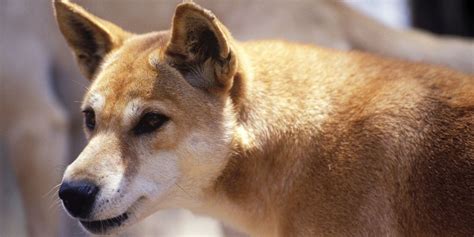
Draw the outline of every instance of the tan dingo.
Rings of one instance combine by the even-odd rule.
[[[213,14],[193,3],[180,4],[176,10],[171,30],[135,35],[94,16],[75,4],[64,1],[55,1],[56,16],[61,30],[76,56],[82,71],[93,82],[83,101],[86,131],[90,142],[77,159],[67,168],[59,194],[67,211],[92,233],[108,234],[118,232],[160,209],[182,207],[218,218],[254,236],[467,236],[474,233],[472,176],[474,163],[474,78],[442,68],[385,59],[361,53],[347,53],[278,41],[237,42]]]

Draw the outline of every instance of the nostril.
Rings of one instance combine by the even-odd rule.
[[[89,182],[85,181],[77,181],[73,182],[63,182],[61,186],[58,194],[60,199],[62,200],[65,207],[72,216],[82,218],[86,218],[90,213],[96,198],[99,188],[95,185]]]

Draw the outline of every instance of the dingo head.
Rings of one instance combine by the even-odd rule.
[[[67,168],[59,194],[65,207],[71,215],[79,220],[89,232],[105,234],[113,233],[144,218],[160,208],[197,205],[227,164],[233,137],[235,117],[233,110],[232,94],[238,94],[233,87],[235,78],[240,77],[235,46],[229,33],[213,14],[192,3],[185,3],[177,6],[171,30],[138,35],[127,32],[109,22],[98,18],[73,3],[58,0],[54,2],[56,16],[60,29],[74,53],[82,71],[92,82],[83,102],[82,108],[85,119],[85,128],[89,143],[76,160]]]

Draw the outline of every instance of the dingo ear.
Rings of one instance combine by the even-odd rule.
[[[66,0],[53,0],[54,5],[55,15],[60,29],[68,44],[73,50],[81,70],[84,75],[91,81],[97,69],[107,53],[113,49],[121,45],[124,40],[129,34],[117,26],[111,23],[101,19],[91,14],[81,7]]]
[[[176,9],[172,24],[171,33],[171,37],[166,50],[166,54],[170,63],[176,67],[193,86],[204,89],[213,91],[218,90],[228,90],[232,85],[232,78],[236,72],[237,64],[235,52],[232,51],[232,37],[225,27],[221,24],[211,12],[202,8],[196,4],[188,2],[179,5]]]

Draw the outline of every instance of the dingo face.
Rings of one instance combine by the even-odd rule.
[[[60,196],[66,209],[90,232],[106,234],[115,232],[149,215],[160,208],[196,205],[226,165],[234,128],[234,118],[227,89],[236,69],[235,55],[231,53],[227,33],[211,14],[191,3],[179,5],[174,18],[172,32],[160,32],[143,35],[133,35],[105,21],[93,16],[78,6],[68,2],[55,1],[55,8],[60,28],[72,48],[85,75],[93,80],[82,106],[85,119],[85,128],[89,143],[79,156],[66,170],[60,192]]]

